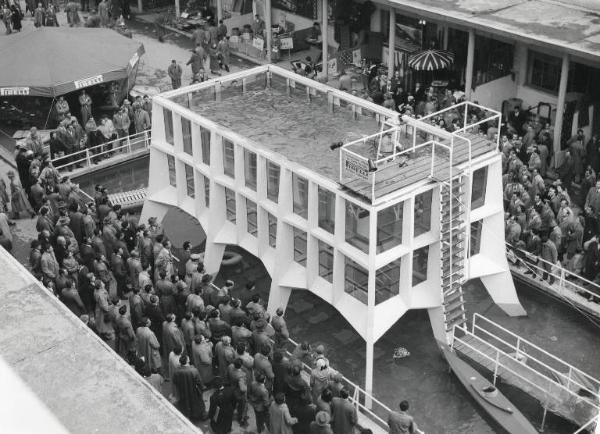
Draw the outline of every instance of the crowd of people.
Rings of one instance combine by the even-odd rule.
[[[125,17],[129,18],[131,14],[128,1],[123,0],[119,1],[103,0],[95,2],[95,8],[90,8],[89,0],[81,0],[81,2],[65,2],[62,6],[67,18],[67,26],[72,27],[77,27],[82,25],[86,27],[97,27],[118,28],[125,27]],[[56,27],[60,25],[56,14],[61,10],[61,2],[57,1],[43,0],[36,5],[35,0],[27,0],[25,13],[21,10],[20,2],[16,0],[3,0],[0,4],[0,16],[6,29],[5,33],[19,32],[22,28],[22,21],[28,12],[31,16],[35,27]],[[80,11],[87,12],[86,19],[82,21]]]
[[[213,284],[214,277],[205,272],[201,254],[193,253],[190,242],[185,242],[181,249],[174,249],[155,219],[151,217],[146,224],[139,224],[135,216],[110,203],[106,189],[97,184],[93,200],[86,202],[77,193],[77,188],[66,176],[62,178],[49,160],[38,160],[40,153],[20,149],[17,158],[19,183],[14,173],[10,174],[10,199],[2,188],[0,203],[12,202],[12,213],[27,212],[37,216],[36,227],[39,236],[31,242],[29,261],[30,271],[76,315],[155,387],[169,397],[182,413],[195,422],[208,419],[215,434],[231,432],[234,417],[242,426],[247,426],[249,408],[254,412],[257,432],[283,433],[324,433],[347,434],[358,430],[356,411],[340,374],[331,368],[321,344],[313,350],[307,342],[297,345],[291,354],[285,351],[292,348],[282,308],[270,317],[253,281],[238,289],[229,279],[220,289]],[[390,415],[390,426],[407,427],[414,424],[403,402],[400,411]],[[210,407],[205,406],[203,392],[211,388]],[[312,367],[309,382],[301,374],[306,365]]]

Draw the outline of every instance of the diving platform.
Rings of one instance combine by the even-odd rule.
[[[498,379],[519,389],[539,401],[545,412],[550,411],[581,426],[597,416],[600,409],[598,394],[600,390],[600,381],[496,323],[478,314],[474,314],[471,330],[461,327],[455,327],[452,348],[464,358],[468,358],[490,372],[493,378],[492,382],[495,386]]]

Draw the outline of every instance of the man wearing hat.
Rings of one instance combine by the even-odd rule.
[[[136,337],[132,323],[127,315],[127,305],[122,305],[118,311],[119,315],[116,320],[116,325],[115,325],[117,337],[117,352],[125,359],[128,353],[136,348]]]
[[[160,349],[160,345],[154,331],[150,328],[152,324],[151,320],[146,317],[142,319],[142,325],[136,330],[136,340],[138,353],[144,358],[147,369],[160,368],[162,365],[159,349]]]
[[[330,422],[330,417],[328,413],[324,411],[319,411],[316,415],[314,421],[310,425],[310,434],[333,434],[333,430],[331,429]]]

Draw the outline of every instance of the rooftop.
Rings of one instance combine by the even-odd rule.
[[[21,379],[69,432],[118,433],[196,433],[200,432],[163,397],[50,293],[22,266],[5,249],[0,249],[0,267],[3,271],[3,277],[0,281],[0,297],[3,301],[0,307],[0,355]]]
[[[338,142],[347,143],[373,134],[381,129],[379,118],[397,118],[398,114],[362,99],[274,66],[258,67],[239,74],[208,81],[201,84],[165,94],[165,97],[191,110],[204,118],[217,124],[225,130],[261,149],[278,154],[336,182],[339,180],[339,153],[330,149],[330,144]],[[266,76],[270,72],[270,85],[265,85]],[[227,135],[224,130],[223,137],[233,137]]]
[[[516,37],[523,41],[548,47],[596,61],[600,58],[600,12],[561,2],[546,0],[385,0],[383,2],[400,9],[414,13],[424,17],[468,26],[501,36]]]

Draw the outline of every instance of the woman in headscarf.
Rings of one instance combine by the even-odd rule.
[[[32,208],[30,203],[27,198],[25,192],[20,184],[19,180],[15,176],[15,171],[9,170],[7,174],[10,180],[10,186],[13,218],[19,218],[21,212],[26,212],[31,215],[32,219],[36,215]]]

